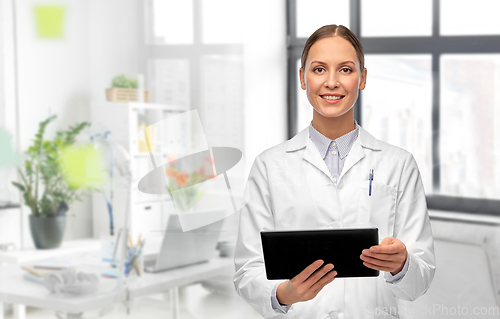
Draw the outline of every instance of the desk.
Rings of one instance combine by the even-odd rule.
[[[5,265],[0,267],[0,302],[12,303],[24,306],[30,306],[50,310],[77,313],[102,308],[113,303],[126,301],[127,293],[125,289],[119,290],[115,289],[116,285],[116,280],[101,278],[102,287],[99,292],[89,295],[70,297],[53,295],[41,285],[28,281],[23,278],[24,271],[17,265]],[[196,283],[201,280],[221,275],[234,272],[233,258],[224,258],[216,257],[208,262],[193,265],[166,271],[154,274],[144,273],[141,279],[131,283],[128,288],[130,299],[151,294],[163,292],[169,289],[175,289],[180,286]],[[24,310],[15,312],[15,319],[22,319],[24,315]],[[0,312],[0,319],[3,319],[3,312]]]
[[[40,250],[33,247],[19,250],[9,251],[0,251],[0,267],[4,264],[22,264],[31,263],[46,259],[56,258],[70,254],[79,253],[86,253],[92,251],[98,251],[100,248],[100,244],[98,240],[92,239],[82,239],[71,241],[63,242],[61,247],[57,249],[44,250]],[[25,306],[14,304],[14,313],[16,318],[24,318]],[[3,319],[4,309],[2,299],[0,299],[0,319]],[[0,268],[0,275],[2,275],[3,268]]]
[[[59,257],[71,254],[91,252],[92,251],[98,251],[100,248],[100,244],[99,240],[91,239],[82,239],[71,241],[63,242],[61,247],[57,249],[42,250],[34,248],[25,248],[20,250],[8,251],[0,251],[0,264],[5,263],[24,264],[52,258]]]

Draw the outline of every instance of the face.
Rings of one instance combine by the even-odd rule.
[[[311,46],[305,65],[305,70],[299,69],[301,85],[301,88],[306,91],[308,99],[316,112],[322,116],[329,118],[336,117],[341,117],[350,111],[353,107],[358,97],[358,90],[364,90],[366,82],[366,67],[362,73],[355,49],[350,42],[341,37],[335,36],[319,40]]]

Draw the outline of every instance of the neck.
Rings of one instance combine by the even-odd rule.
[[[322,115],[315,111],[313,113],[313,119],[312,124],[315,129],[322,134],[332,140],[344,135],[355,129],[354,114],[354,107],[350,111],[339,117],[326,117]]]

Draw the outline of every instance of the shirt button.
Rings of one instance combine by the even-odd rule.
[[[338,153],[336,151],[332,151],[332,155],[336,155]]]
[[[339,229],[340,227],[340,223],[337,221],[335,221],[330,224],[333,229]]]
[[[329,313],[329,317],[332,319],[338,319],[338,315],[336,311],[333,311]]]
[[[333,182],[335,182],[336,184],[337,180],[336,178],[335,178],[333,178]]]
[[[332,142],[332,146],[335,146],[336,144],[336,142]]]

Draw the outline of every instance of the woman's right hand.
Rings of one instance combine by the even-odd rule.
[[[290,305],[297,302],[310,300],[314,298],[324,286],[333,281],[338,272],[332,270],[334,266],[331,264],[327,264],[315,273],[314,272],[324,264],[323,260],[317,260],[292,279],[284,282],[279,285],[276,292],[276,296],[280,304],[285,305]]]

